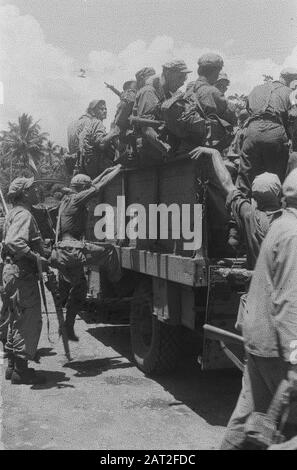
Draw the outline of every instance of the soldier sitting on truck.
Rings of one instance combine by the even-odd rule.
[[[84,265],[92,258],[92,263],[104,267],[111,282],[117,282],[121,277],[121,271],[116,251],[112,245],[88,243],[83,242],[88,214],[86,204],[101,191],[101,189],[117,175],[121,165],[106,170],[92,181],[88,175],[78,174],[72,178],[70,185],[70,192],[63,197],[59,210],[56,232],[56,246],[52,253],[51,262],[53,266],[59,269],[60,274],[59,283],[61,300],[66,306],[66,319],[65,324],[69,340],[78,341],[78,337],[74,333],[75,318],[83,306],[87,292],[87,283],[84,271]]]
[[[115,148],[112,141],[116,138],[116,131],[114,130],[107,134],[105,126],[103,124],[103,120],[106,119],[107,113],[106,104],[104,100],[99,100],[97,108],[96,117],[87,124],[79,135],[79,146],[82,162],[82,171],[93,179],[108,167],[112,166],[115,154]]]
[[[221,151],[228,147],[233,137],[233,126],[222,124],[222,120],[215,116],[207,116],[203,110],[199,102],[194,94],[190,95],[185,93],[176,95],[163,102],[161,108],[162,118],[169,133],[168,141],[171,145],[172,150],[179,154],[184,154],[198,146],[207,146],[219,149]]]
[[[235,113],[230,108],[227,99],[215,85],[218,79],[224,64],[222,57],[217,54],[212,53],[208,53],[201,56],[198,60],[198,77],[193,86],[188,88],[186,94],[188,96],[194,95],[201,106],[204,112],[208,116],[215,115],[219,118],[226,121],[230,124],[234,125],[236,121]]]
[[[129,117],[131,116],[137,93],[145,84],[148,78],[156,74],[155,69],[146,66],[135,74],[136,80],[127,82],[123,86],[123,91],[120,96],[120,101],[118,105],[113,123],[111,125],[111,132],[118,137],[118,157],[117,161],[127,165],[133,162],[133,159],[135,151],[135,144]]]
[[[99,111],[100,104],[100,100],[94,100],[90,102],[86,111],[80,118],[70,123],[67,130],[68,144],[69,155],[66,158],[66,165],[69,172],[71,175],[76,165],[79,164],[79,137],[86,125],[90,123],[93,119],[97,118],[97,114]]]
[[[151,77],[137,95],[133,113],[134,117],[140,118],[139,122],[135,127],[141,140],[141,145],[138,146],[141,162],[143,165],[150,165],[162,162],[169,154],[171,148],[167,141],[166,135],[162,137],[157,126],[147,125],[147,123],[141,124],[141,118],[159,121],[161,114],[161,105],[165,100],[169,98],[183,85],[186,80],[187,74],[191,72],[187,67],[183,60],[174,60],[163,65],[162,76]]]

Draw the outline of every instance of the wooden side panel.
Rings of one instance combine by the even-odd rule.
[[[168,229],[169,235],[168,240],[160,240],[160,245],[164,246],[166,252],[178,254],[184,256],[193,256],[193,251],[185,251],[183,245],[185,240],[182,233],[182,207],[185,203],[191,206],[190,215],[191,224],[188,229],[193,230],[193,210],[194,204],[198,202],[196,198],[195,171],[194,165],[192,161],[182,160],[166,167],[163,167],[161,171],[160,178],[159,201],[169,206],[177,203],[179,207],[180,217],[180,236],[178,240],[173,239],[172,226],[172,218],[170,217],[168,221]]]

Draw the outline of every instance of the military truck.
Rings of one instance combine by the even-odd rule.
[[[175,368],[181,355],[181,339],[185,328],[192,330],[197,338],[198,359],[203,369],[212,369],[230,367],[230,363],[221,350],[218,342],[208,340],[202,327],[206,323],[234,332],[240,296],[245,290],[245,258],[235,259],[233,251],[228,247],[229,216],[226,211],[224,198],[220,191],[220,186],[207,161],[202,158],[199,163],[183,156],[158,166],[125,169],[105,188],[103,193],[89,204],[88,239],[102,242],[102,231],[105,237],[104,242],[114,244],[124,273],[123,280],[113,287],[113,296],[129,302],[130,318],[131,346],[136,365],[147,374],[158,374],[167,373]],[[88,271],[89,287],[89,303],[110,302],[105,286],[104,275],[95,265]],[[150,208],[164,213],[152,219]],[[188,219],[188,232],[183,230],[184,214]],[[142,224],[142,232],[146,230],[146,236],[139,236],[138,224]],[[127,227],[131,228],[131,222],[135,231],[127,233]],[[125,207],[119,208],[119,201],[125,201]],[[189,234],[193,236],[194,242],[189,244]],[[167,221],[163,218],[166,211],[169,215]],[[105,225],[106,231],[98,230]]]

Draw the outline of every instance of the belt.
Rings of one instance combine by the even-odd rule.
[[[259,120],[267,120],[272,122],[276,122],[280,124],[281,125],[283,125],[283,123],[280,117],[276,115],[274,115],[267,113],[268,114],[263,114],[252,116],[247,120],[246,126],[248,126],[250,123],[251,122]]]

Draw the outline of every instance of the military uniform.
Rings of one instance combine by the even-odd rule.
[[[188,98],[183,94],[178,94],[163,102],[161,108],[162,118],[165,122],[167,128],[169,132],[169,141],[173,150],[174,150],[178,153],[185,153],[197,146],[205,145],[206,138],[208,133],[206,120],[204,118],[204,114],[199,105],[195,100]]]
[[[36,253],[44,254],[41,235],[36,222],[28,206],[20,202],[14,206],[5,219],[3,238],[2,257],[4,261],[3,276],[4,295],[3,300],[5,306],[11,313],[11,319],[9,325],[5,349],[12,364],[7,370],[6,378],[11,378],[13,383],[34,383],[35,377],[29,373],[27,366],[27,359],[31,360],[35,357],[42,327],[41,304],[38,282],[37,260]],[[33,185],[33,179],[18,178],[11,184],[8,195],[11,196]]]
[[[79,148],[82,156],[83,164],[83,169],[85,173],[92,178],[94,178],[98,175],[105,169],[113,165],[114,155],[110,146],[105,149],[101,149],[99,145],[103,143],[104,138],[107,134],[106,129],[103,123],[100,119],[95,118],[85,126],[79,137]]]
[[[115,282],[119,280],[121,276],[121,271],[116,251],[112,245],[87,243],[82,240],[85,234],[88,212],[86,205],[97,193],[98,191],[94,186],[79,192],[74,191],[63,198],[59,211],[57,228],[57,232],[60,240],[57,244],[56,250],[54,250],[51,259],[52,265],[58,268],[60,273],[59,284],[61,300],[66,308],[66,326],[69,339],[76,340],[73,329],[76,315],[83,307],[87,292],[87,282],[84,271],[84,266],[89,263],[95,265],[103,267],[107,273],[108,277],[111,282]],[[88,181],[86,175],[76,175],[72,180],[73,188],[78,181]]]
[[[214,84],[210,84],[206,76],[198,76],[197,80],[187,87],[186,96],[189,97],[193,94],[207,116],[216,115],[220,118],[225,120],[232,124],[234,124],[236,120],[235,113],[229,109],[228,102],[224,96]],[[221,70],[223,66],[223,60],[218,54],[208,53],[200,57],[198,61],[198,65],[204,67],[212,67]]]
[[[252,182],[255,176],[265,171],[277,174],[282,183],[285,178],[289,155],[288,114],[290,107],[290,95],[291,91],[289,87],[278,81],[270,82],[255,87],[250,94],[248,100],[248,108],[250,112],[250,117],[247,122],[240,157],[239,173],[237,181],[237,185],[245,194],[249,195]]]
[[[87,113],[83,115],[78,119],[79,120],[74,121],[69,125],[67,130],[68,144],[69,153],[74,154],[78,153],[79,149],[79,136],[82,131],[86,125],[90,123],[90,121],[95,118],[94,117]]]
[[[137,92],[133,113],[137,117],[155,120],[160,120],[162,117],[161,110],[161,106],[164,101],[172,96],[172,94],[168,87],[163,75],[161,76],[153,76],[148,79],[145,86]],[[142,135],[142,146],[141,151],[142,163],[146,165],[157,164],[163,162],[163,155],[166,155],[166,148],[164,144],[167,139],[166,131],[162,134],[155,129],[145,126],[139,130],[139,135]],[[175,60],[163,65],[163,71],[166,70],[170,73],[178,72],[182,74],[187,74],[191,72],[187,67],[184,61],[180,60]]]

